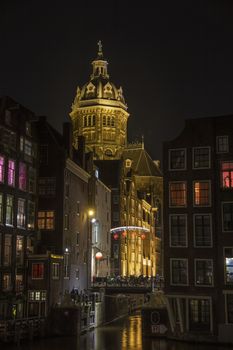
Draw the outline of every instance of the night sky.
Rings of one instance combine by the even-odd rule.
[[[175,138],[183,128],[185,119],[190,118],[220,115],[233,113],[233,0],[227,0],[178,0],[142,1],[137,4],[132,1],[87,1],[74,1],[0,0],[0,95],[8,95],[34,112],[38,115],[46,115],[53,126],[61,130],[62,121],[67,121],[71,105],[75,95],[77,85],[81,86],[87,82],[92,71],[91,62],[97,55],[97,41],[102,39],[104,55],[109,63],[110,80],[118,87],[122,85],[130,116],[128,126],[129,140],[140,140],[143,133],[146,147],[154,160],[162,157],[162,142]]]

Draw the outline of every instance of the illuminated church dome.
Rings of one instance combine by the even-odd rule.
[[[127,120],[129,115],[127,111],[127,106],[124,99],[122,88],[117,88],[109,79],[107,68],[108,63],[103,56],[102,45],[100,41],[98,44],[99,48],[97,58],[92,62],[93,70],[89,81],[82,88],[78,87],[70,115],[73,123],[75,146],[78,147],[78,136],[85,136],[86,142],[86,151],[93,151],[95,159],[119,159],[127,142]]]

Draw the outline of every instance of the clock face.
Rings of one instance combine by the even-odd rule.
[[[160,313],[157,311],[153,311],[151,314],[151,323],[154,324],[159,324],[160,320]]]

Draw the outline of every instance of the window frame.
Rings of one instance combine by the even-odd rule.
[[[176,214],[178,213],[171,213],[173,214],[169,214],[169,246],[172,248],[187,248],[188,246],[188,227],[187,218],[187,214],[182,213]],[[172,227],[171,222],[171,218],[174,216],[184,216],[185,220],[185,234],[186,244],[184,245],[172,245],[172,241],[171,228]]]
[[[222,227],[222,232],[226,233],[231,232],[233,232],[233,224],[232,226],[232,230],[224,230],[224,218],[223,213],[224,215],[223,210],[224,204],[227,204],[232,203],[232,207],[233,205],[233,201],[222,201],[221,204],[221,211]],[[232,223],[233,221],[233,215],[232,216]],[[233,209],[232,212],[233,213]]]
[[[204,207],[211,207],[212,205],[212,197],[211,192],[212,188],[211,184],[212,186],[211,180],[206,180],[203,179],[199,180],[193,180],[192,184],[193,186],[193,207],[197,208]],[[195,183],[208,183],[209,185],[209,204],[195,204]]]
[[[182,171],[187,170],[187,148],[173,148],[168,150],[168,167],[169,171]],[[184,168],[180,168],[176,169],[171,168],[171,155],[172,151],[184,151]]]
[[[228,249],[232,249],[233,252],[233,246],[224,246],[223,249],[223,256],[224,262],[223,260],[224,268],[224,285],[227,286],[233,287],[233,280],[231,284],[231,282],[227,282],[226,264],[225,259],[226,259],[226,255],[225,250]]]
[[[195,248],[212,248],[213,246],[213,228],[212,213],[194,213],[193,216],[193,244]],[[210,225],[211,241],[211,245],[207,246],[200,246],[196,245],[196,226],[195,217],[198,216],[207,216],[207,214],[210,218]]]
[[[43,280],[45,277],[45,263],[43,262],[34,262],[33,264],[32,262],[31,269],[31,279],[34,280]],[[39,265],[43,266],[43,270],[42,277],[33,277],[33,266],[35,265]]]
[[[195,258],[194,261],[194,278],[195,286],[198,287],[214,287],[214,268],[213,259],[208,258],[204,259],[206,258]],[[210,284],[198,284],[197,281],[197,268],[196,263],[199,261],[211,261],[212,265],[212,283]]]
[[[218,154],[229,153],[229,135],[217,135],[216,138],[216,153]],[[221,138],[226,138],[227,140],[227,150],[225,151],[220,151],[219,148],[219,139]]]
[[[169,187],[168,185],[169,191],[169,208],[186,208],[187,206],[187,181],[169,181]],[[173,184],[177,184],[179,183],[184,184],[185,186],[185,204],[183,205],[172,205],[171,202],[171,185]]]
[[[192,168],[193,170],[210,169],[211,167],[211,147],[209,146],[200,146],[196,147],[192,147]],[[208,166],[206,167],[201,166],[195,167],[195,150],[197,150],[198,149],[208,149],[209,153],[208,151],[209,158],[208,156]]]
[[[175,286],[189,286],[189,262],[187,258],[170,258],[170,285]],[[187,283],[183,284],[185,283],[174,283],[173,281],[173,277],[172,262],[175,261],[181,261],[181,260],[186,262],[187,276]]]

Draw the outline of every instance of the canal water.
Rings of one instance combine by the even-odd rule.
[[[146,338],[142,336],[141,323],[141,315],[133,315],[126,318],[118,320],[110,324],[94,329],[94,330],[83,335],[78,339],[73,337],[69,338],[62,337],[58,338],[52,338],[39,340],[35,340],[31,342],[23,343],[18,347],[14,346],[13,349],[32,350],[227,350],[228,348],[223,346],[192,344],[173,341],[168,341],[164,339]],[[5,348],[1,344],[1,350]]]

